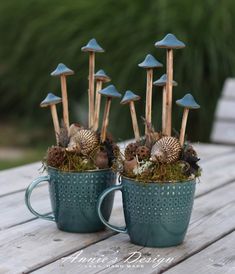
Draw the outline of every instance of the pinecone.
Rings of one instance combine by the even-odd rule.
[[[65,161],[66,160],[66,156],[65,149],[61,147],[57,146],[52,146],[52,147],[48,149],[47,154],[46,160],[47,166],[56,167],[54,168],[59,168]]]
[[[148,147],[144,146],[139,146],[136,150],[136,154],[138,158],[138,160],[143,161],[141,160],[145,160],[149,158],[150,158],[150,149]]]
[[[68,144],[70,139],[69,136],[68,131],[63,121],[63,119],[61,123],[60,133],[58,135],[58,142],[59,146],[63,147],[67,147]]]
[[[153,161],[157,161],[163,163],[172,163],[177,161],[178,160],[179,160],[181,152],[181,146],[178,140],[174,137],[163,137],[153,145],[151,152],[151,160]]]
[[[98,139],[96,133],[90,130],[84,129],[82,129],[80,130],[70,138],[70,142],[69,142],[67,150],[70,151],[75,151],[84,155],[87,155],[91,153],[99,144]]]
[[[136,151],[138,147],[139,146],[135,143],[130,143],[130,145],[129,143],[125,149],[124,153],[125,157],[126,160],[129,161],[133,159],[134,159],[134,158],[136,155]]]

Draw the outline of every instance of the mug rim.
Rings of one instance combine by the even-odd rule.
[[[84,173],[89,173],[102,172],[109,171],[113,171],[112,168],[100,169],[87,170],[81,171],[64,171],[54,167],[48,166],[47,165],[47,170],[50,169],[55,170],[61,173],[68,173],[66,174],[71,173],[79,174]]]
[[[131,181],[131,183],[139,184],[144,185],[142,184],[147,185],[162,185],[160,186],[167,185],[165,186],[170,185],[178,185],[178,184],[180,185],[186,183],[196,183],[196,178],[186,180],[182,181],[173,181],[169,182],[157,181],[146,181],[148,182],[141,181],[135,180],[137,179],[126,177],[128,176],[121,175],[121,177],[129,181]]]

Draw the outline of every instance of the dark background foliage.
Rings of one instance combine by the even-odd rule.
[[[1,120],[6,123],[16,123],[24,128],[39,128],[47,135],[52,138],[53,132],[51,119],[49,111],[38,107],[40,102],[45,96],[49,90],[60,96],[60,86],[59,79],[50,76],[50,72],[56,67],[58,63],[62,62],[75,71],[75,76],[68,77],[68,87],[71,121],[86,123],[87,117],[87,95],[88,55],[79,49],[94,37],[107,52],[96,55],[96,70],[103,68],[112,79],[112,82],[123,95],[125,89],[130,89],[142,96],[142,101],[136,103],[139,120],[142,130],[143,126],[140,117],[144,115],[145,88],[145,71],[137,66],[147,53],[151,53],[164,64],[164,68],[156,71],[153,79],[159,78],[165,71],[165,50],[154,48],[154,42],[163,38],[167,32],[172,32],[188,46],[184,49],[175,51],[174,79],[178,82],[178,87],[174,89],[174,100],[183,96],[186,92],[190,91],[201,106],[201,110],[191,112],[187,131],[189,139],[194,140],[209,141],[210,132],[213,121],[213,115],[225,78],[234,75],[235,61],[234,39],[235,16],[235,2],[231,0],[222,1],[216,0],[151,0],[147,1],[141,0],[132,1],[90,0],[68,1],[56,0],[9,0],[0,2],[0,32],[1,36],[0,49],[0,110]],[[118,100],[114,100],[111,107],[110,130],[117,139],[121,140],[133,137],[128,106],[120,106]],[[160,128],[161,112],[161,90],[154,87],[153,95],[153,120],[156,128]],[[182,114],[182,110],[174,106],[173,118],[175,129],[179,129]]]

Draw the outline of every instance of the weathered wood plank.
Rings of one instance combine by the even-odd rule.
[[[40,169],[42,165],[40,162],[37,162],[32,164],[26,165],[20,167],[8,169],[3,171],[0,171],[0,196],[12,193],[12,192],[21,191],[25,189],[28,185],[39,173],[39,169]]]
[[[58,260],[55,262],[36,271],[36,273],[75,273],[79,270],[80,273],[96,273],[99,271],[103,270],[107,273],[128,273],[123,270],[127,270],[127,265],[124,261],[127,256],[129,250],[141,251],[144,254],[150,254],[151,257],[155,257],[159,254],[161,258],[174,257],[173,263],[179,261],[214,241],[235,228],[235,219],[232,217],[230,222],[223,222],[227,218],[232,216],[235,212],[235,198],[233,194],[230,195],[229,192],[233,192],[235,183],[214,191],[195,200],[194,209],[187,238],[184,244],[177,247],[161,249],[145,248],[131,244],[127,235],[119,234],[117,235],[83,249],[83,257],[91,257],[100,258],[103,254],[111,259],[115,256],[114,251],[120,251],[115,254],[125,267],[125,269],[106,269],[106,264],[101,263],[100,262],[96,268],[88,268],[83,264],[71,263],[71,260],[67,259]],[[153,269],[151,264],[144,264],[144,273],[151,273],[164,269],[167,265],[160,265],[157,269]],[[135,269],[134,271],[138,273],[143,273],[143,269]]]
[[[37,219],[32,221],[16,226],[0,232],[0,241],[1,245],[0,254],[0,273],[9,274],[26,272],[51,262],[78,250],[115,234],[115,233],[109,230],[105,230],[97,233],[82,233],[84,234],[68,233],[64,232],[57,229],[55,223],[43,220]],[[120,207],[114,209],[113,215],[118,217],[113,217],[111,221],[119,225],[123,222],[122,211]]]
[[[233,99],[235,100],[235,79],[233,78],[227,78],[224,84],[222,95],[223,97]]]
[[[11,195],[4,196],[0,200],[1,215],[0,222],[0,230],[2,230],[15,225],[25,222],[29,221],[36,218],[27,208],[24,201],[24,192],[18,192]],[[32,203],[33,207],[41,213],[46,213],[51,212],[51,208],[50,204],[48,191],[48,187],[41,187],[33,192],[32,197]]]
[[[228,144],[233,145],[235,144],[235,123],[228,121],[218,120],[214,125],[212,131],[211,139],[213,142],[220,143],[224,143]]]
[[[217,106],[216,112],[215,114],[215,118],[218,120],[215,120],[215,124],[216,123],[220,120],[231,120],[235,125],[235,98],[234,100],[223,98],[221,98],[218,103]]]
[[[190,274],[222,274],[220,273],[227,274],[235,274],[235,231],[227,236],[218,241],[186,260],[172,268],[164,273],[169,274],[188,273],[190,268]]]

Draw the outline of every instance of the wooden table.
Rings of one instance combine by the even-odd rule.
[[[165,273],[169,274],[218,273],[235,273],[235,147],[201,144],[196,146],[202,159],[203,175],[197,186],[195,203],[189,229],[184,243],[180,246],[169,248],[145,248],[131,244],[127,235],[115,233],[109,230],[92,234],[82,234],[66,233],[58,230],[54,223],[35,218],[26,208],[24,201],[24,191],[28,184],[39,175],[40,162],[0,172],[0,209],[1,214],[0,223],[0,274],[11,273],[56,273],[80,274],[91,273]],[[47,183],[35,190],[32,198],[34,207],[41,212],[50,212]],[[123,223],[121,204],[121,194],[116,192],[114,208],[111,221],[116,224]],[[136,259],[141,255],[142,261]],[[131,260],[129,254],[133,255]],[[85,261],[90,258],[90,262]]]

